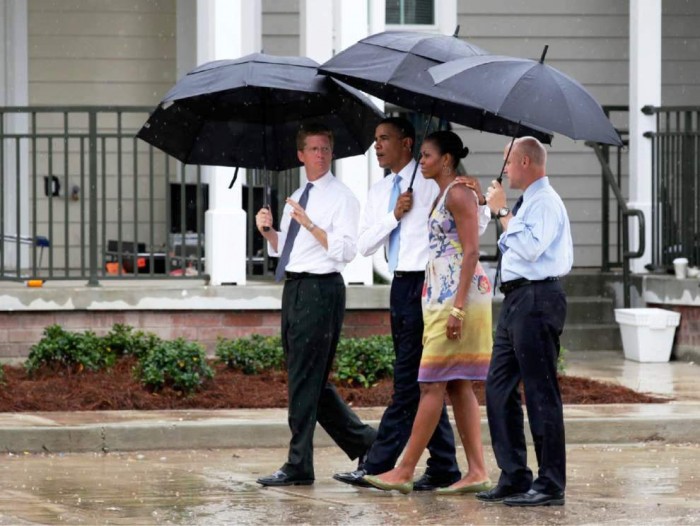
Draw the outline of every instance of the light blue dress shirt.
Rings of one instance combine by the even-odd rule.
[[[550,185],[548,177],[544,177],[532,183],[523,193],[523,202],[516,216],[512,217],[508,224],[508,229],[500,236],[498,244],[502,252],[501,273],[503,282],[524,278],[531,280],[541,280],[546,278],[563,276],[571,270],[573,262],[573,246],[570,225],[566,209],[560,197]]]

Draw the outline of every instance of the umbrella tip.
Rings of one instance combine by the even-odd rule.
[[[544,62],[548,49],[549,45],[545,45],[539,62],[542,64]]]
[[[460,27],[459,23],[456,27],[456,28],[453,35],[454,37],[458,37],[459,32],[460,28]]]

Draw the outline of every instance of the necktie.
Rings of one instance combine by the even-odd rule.
[[[500,280],[502,283],[501,276],[501,265],[502,253],[499,248],[498,254],[498,258],[497,267],[495,278],[495,283],[493,288],[494,294]],[[513,216],[517,216],[516,215],[523,202],[523,196],[521,195],[516,202],[514,206],[511,211]]]
[[[388,253],[388,263],[389,271],[393,273],[395,270],[398,263],[398,259],[400,242],[400,233],[401,223],[399,222],[395,229],[390,233]],[[389,202],[388,211],[393,211],[397,202],[401,192],[400,185],[401,177],[398,175],[395,176]]]
[[[288,231],[284,246],[276,268],[275,277],[276,281],[280,281],[284,278],[286,266],[289,262],[290,255],[292,250],[294,241],[300,229],[300,224],[292,218]],[[301,207],[305,209],[308,201],[309,192],[313,185],[310,181],[306,186],[298,202]]]

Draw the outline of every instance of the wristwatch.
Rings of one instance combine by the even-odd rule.
[[[510,208],[506,207],[502,207],[497,211],[496,215],[498,218],[502,218],[507,216],[510,212]]]

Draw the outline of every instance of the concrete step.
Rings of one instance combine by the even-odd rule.
[[[562,279],[563,287],[569,297],[577,296],[614,297],[616,288],[621,287],[622,279],[622,274],[610,272],[604,273],[599,271],[584,269],[575,269]]]
[[[622,350],[622,345],[619,327],[616,323],[610,324],[566,323],[561,339],[561,345],[571,351],[581,350],[592,351],[617,350]]]
[[[567,324],[614,324],[614,304],[612,298],[600,297],[575,297],[567,296]],[[502,298],[498,297],[493,300],[493,315],[494,325],[498,318],[502,304]]]

